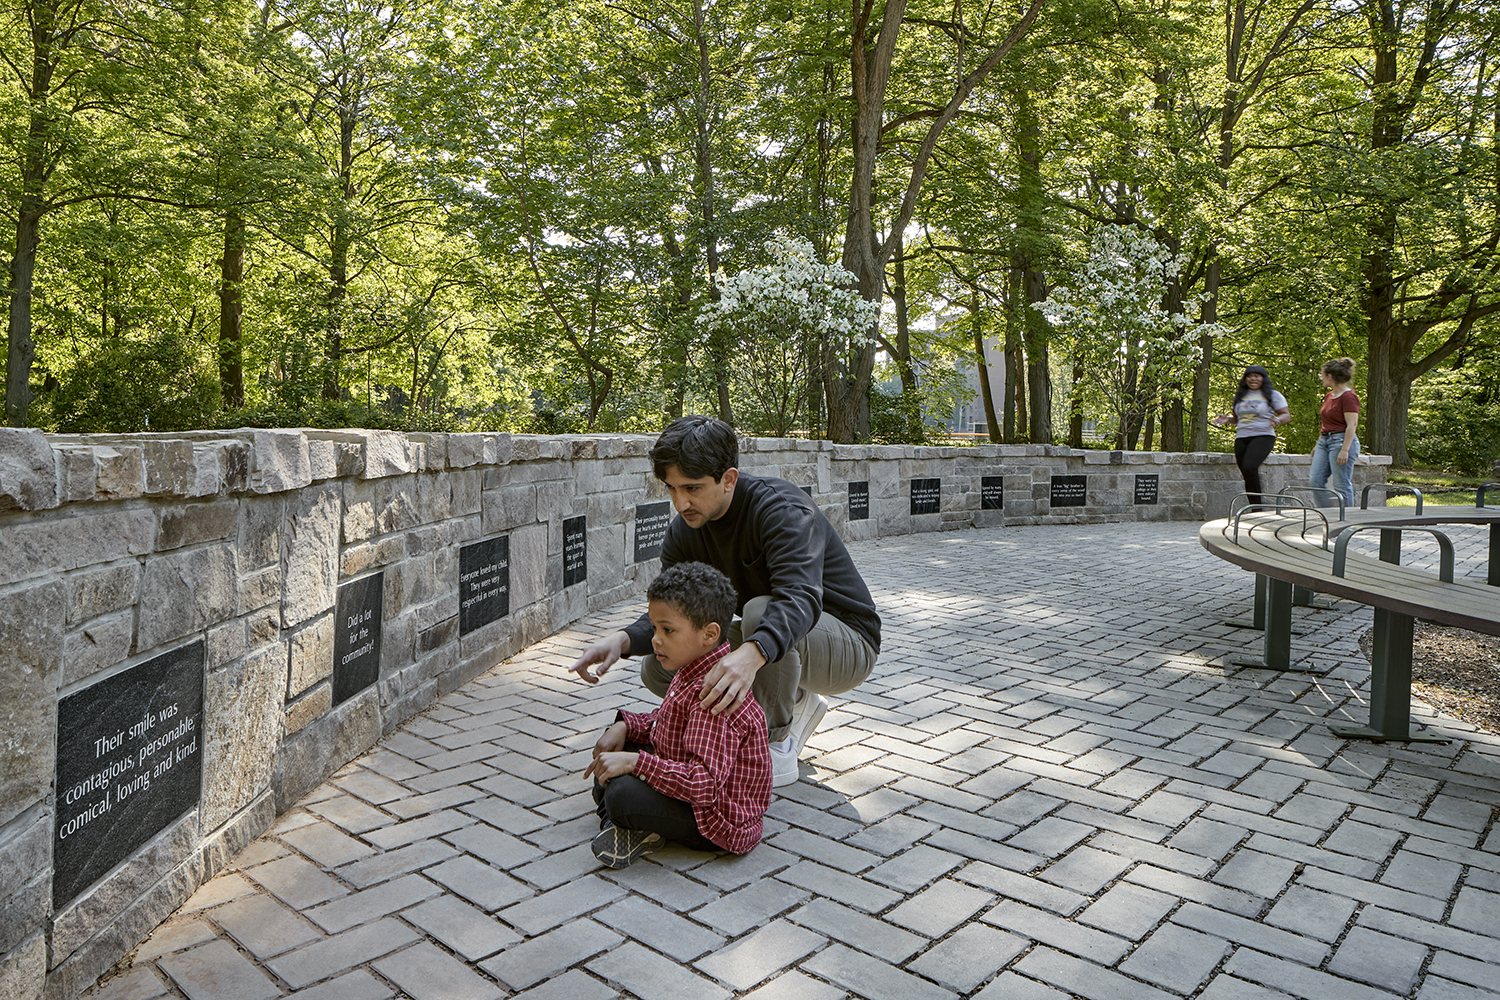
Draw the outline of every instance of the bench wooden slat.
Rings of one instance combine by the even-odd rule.
[[[1321,520],[1309,519],[1308,536],[1302,537],[1302,517],[1293,509],[1284,514],[1255,512],[1242,518],[1237,543],[1229,521],[1209,522],[1200,531],[1200,542],[1212,553],[1242,567],[1312,590],[1405,614],[1500,636],[1500,589],[1479,581],[1461,580],[1446,584],[1427,571],[1384,562],[1359,552],[1348,552],[1345,577],[1332,577],[1333,552],[1322,548]],[[1500,509],[1450,508],[1439,512],[1431,508],[1422,515],[1394,515],[1361,521],[1383,527],[1437,526],[1448,522],[1439,519],[1453,510],[1462,523],[1500,523]],[[1357,524],[1339,521],[1344,531]]]

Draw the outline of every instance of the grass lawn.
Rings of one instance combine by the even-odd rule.
[[[1479,486],[1492,481],[1486,477],[1437,469],[1392,467],[1387,475],[1390,483],[1413,487],[1421,491],[1425,504],[1440,505],[1474,504]],[[1416,498],[1411,495],[1392,494],[1387,503],[1392,506],[1415,506]],[[1486,505],[1500,504],[1500,484],[1486,491]],[[1372,502],[1378,491],[1372,491]]]

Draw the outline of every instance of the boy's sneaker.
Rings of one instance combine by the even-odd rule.
[[[652,832],[626,829],[609,824],[592,841],[592,853],[601,863],[612,869],[624,869],[644,855],[653,852],[665,843],[660,835]]]

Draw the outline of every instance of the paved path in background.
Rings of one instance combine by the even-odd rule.
[[[851,546],[885,617],[885,643],[876,676],[834,705],[804,758],[801,781],[775,795],[762,845],[738,860],[671,848],[619,873],[599,868],[588,847],[597,824],[582,773],[597,734],[618,706],[645,705],[634,670],[618,670],[593,688],[563,669],[593,633],[628,621],[635,609],[614,607],[526,651],[445,699],[319,787],[207,885],[91,995],[102,999],[486,1000],[514,995],[529,1000],[693,1000],[743,996],[764,1000],[867,1000],[1244,998],[1500,1000],[1500,739],[1418,708],[1422,721],[1457,737],[1449,745],[1377,745],[1332,739],[1325,719],[1367,719],[1368,667],[1356,647],[1371,612],[1343,601],[1328,610],[1296,609],[1293,654],[1316,674],[1221,669],[1223,652],[1258,648],[1259,634],[1221,624],[1250,610],[1251,576],[1204,553],[1191,523],[1024,527],[893,538]],[[1465,546],[1483,556],[1483,535]]]

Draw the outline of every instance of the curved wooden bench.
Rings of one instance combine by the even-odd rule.
[[[1470,507],[1380,508],[1345,511],[1345,521],[1327,520],[1327,510],[1281,503],[1279,508],[1248,508],[1234,517],[1205,523],[1199,530],[1200,543],[1212,554],[1251,571],[1266,582],[1264,660],[1226,657],[1226,663],[1237,662],[1283,670],[1291,669],[1290,650],[1292,587],[1302,587],[1371,606],[1374,610],[1370,725],[1330,727],[1343,737],[1409,741],[1443,741],[1444,737],[1411,726],[1409,715],[1412,636],[1416,617],[1500,636],[1500,587],[1475,580],[1446,580],[1428,571],[1400,565],[1401,534],[1414,530],[1439,534],[1444,524],[1489,524],[1492,529],[1491,554],[1495,549],[1495,529],[1500,526],[1500,508]],[[1341,536],[1368,529],[1380,532],[1379,558],[1348,551],[1339,573],[1334,563]],[[1492,557],[1488,577],[1493,580],[1497,565]]]

